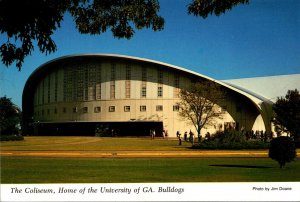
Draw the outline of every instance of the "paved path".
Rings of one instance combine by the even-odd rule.
[[[242,151],[218,150],[218,151],[203,150],[199,151],[200,150],[184,151],[144,151],[1,151],[0,156],[31,157],[73,157],[94,158],[92,157],[99,158],[128,158],[159,157],[170,157],[174,158],[187,157],[268,157],[268,150],[258,151],[252,151],[248,150]]]

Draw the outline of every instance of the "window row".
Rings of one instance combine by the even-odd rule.
[[[80,109],[77,107],[73,107],[72,110],[73,113],[78,113],[83,112],[81,113],[86,113],[90,112],[88,107],[84,107]],[[45,114],[49,115],[51,111],[52,110],[48,109],[46,110],[36,111],[34,116],[45,115]],[[93,112],[96,113],[100,113],[102,109],[101,108],[100,106],[97,106],[93,108]],[[108,108],[108,112],[115,112],[116,110],[116,106],[109,106]],[[143,112],[147,111],[147,106],[145,105],[140,105],[140,111]],[[123,109],[124,109],[124,112],[130,112],[131,110],[131,106],[126,105]],[[156,105],[156,111],[163,111],[163,105]],[[173,105],[173,111],[179,111],[179,105]],[[62,108],[62,113],[67,113],[67,108],[65,107]],[[54,108],[54,114],[56,114],[58,113],[58,109],[56,108]]]

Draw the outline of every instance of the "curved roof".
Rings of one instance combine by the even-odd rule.
[[[273,102],[276,102],[277,98],[282,97],[283,97],[287,94],[288,90],[300,89],[300,74],[292,74],[288,75],[270,76],[264,77],[244,78],[240,79],[226,80],[224,82],[237,88],[246,89],[248,90],[246,91],[251,91],[256,93]]]
[[[38,67],[30,76],[27,81],[24,88],[23,93],[23,99],[27,92],[28,88],[30,88],[36,81],[35,81],[37,77],[39,77],[47,72],[48,72],[48,68],[50,67],[50,64],[65,62],[76,59],[92,57],[95,58],[104,58],[108,59],[111,58],[115,59],[117,58],[127,60],[135,61],[145,63],[149,63],[163,66],[169,68],[174,69],[193,75],[198,76],[219,84],[240,94],[243,95],[248,98],[260,109],[260,103],[264,102],[268,102],[268,100],[263,97],[260,96],[245,90],[245,89],[238,88],[218,80],[212,78],[201,74],[181,67],[166,63],[148,59],[130,56],[114,54],[76,54],[74,55],[69,55],[57,58],[53,60],[47,62]],[[24,103],[24,98],[23,101]]]
[[[266,125],[266,129],[270,130],[271,128],[270,124],[271,110],[271,103],[269,100],[250,92],[240,88],[235,87],[223,82],[190,70],[181,67],[166,63],[148,59],[136,57],[122,55],[110,54],[80,54],[76,55],[71,55],[60,57],[45,63],[40,66],[30,75],[25,84],[23,91],[22,101],[23,115],[23,123],[31,123],[33,119],[33,108],[34,90],[40,79],[47,75],[50,70],[61,68],[61,65],[61,64],[76,60],[79,61],[83,59],[94,58],[100,58],[107,59],[129,61],[139,63],[157,65],[167,68],[175,70],[193,76],[202,78],[216,83],[227,88],[228,89],[249,99],[257,109],[262,116]],[[60,65],[54,65],[59,63]]]

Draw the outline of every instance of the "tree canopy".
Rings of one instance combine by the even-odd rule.
[[[115,38],[124,38],[128,39],[132,38],[136,30],[146,28],[150,28],[155,31],[161,31],[164,27],[164,18],[158,15],[160,7],[158,0],[117,0],[113,1],[109,0],[46,0],[0,0],[0,30],[1,34],[6,34],[8,40],[0,45],[0,52],[2,63],[9,66],[16,62],[16,67],[20,70],[26,56],[30,55],[34,48],[35,42],[42,53],[49,54],[56,51],[57,47],[52,38],[52,34],[59,28],[66,12],[69,12],[72,16],[79,33],[97,35],[106,32],[109,28]],[[209,15],[219,15],[239,4],[246,4],[250,0],[190,0],[192,1],[188,6],[188,13],[205,18]]]
[[[17,125],[20,124],[21,115],[21,111],[9,98],[5,97],[0,97],[0,136],[3,135],[14,135],[18,134],[18,130]]]
[[[249,2],[249,0],[193,0],[192,3],[189,4],[188,9],[188,13],[193,15],[202,17],[203,18],[207,18],[209,14],[210,15],[214,15],[218,16],[225,13],[227,11],[232,9],[233,7],[238,5],[239,4],[248,4]]]
[[[202,128],[206,126],[215,124],[216,119],[221,119],[224,113],[216,103],[221,103],[225,96],[225,94],[222,90],[220,86],[214,83],[207,81],[202,81],[200,82],[192,83],[189,89],[182,89],[180,92],[180,101],[178,104],[180,107],[179,115],[183,118],[189,121],[195,128],[199,136]]]
[[[271,142],[269,150],[269,157],[278,162],[280,166],[280,168],[282,168],[286,165],[285,164],[292,161],[296,158],[297,154],[295,145],[293,141],[290,137],[282,136],[280,137],[274,138]]]
[[[285,97],[278,98],[276,102],[273,106],[273,109],[275,113],[274,115],[273,124],[274,122],[276,132],[280,135],[284,133],[290,134],[294,139],[298,139],[300,136],[300,96],[299,92],[296,88],[295,90],[289,90],[286,95]]]

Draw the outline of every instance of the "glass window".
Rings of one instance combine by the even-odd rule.
[[[124,112],[130,112],[130,106],[124,106]]]
[[[156,107],[156,111],[163,111],[163,106],[161,105],[157,105]]]
[[[73,113],[76,113],[78,111],[77,107],[73,107]]]
[[[115,99],[115,81],[111,81],[110,88],[110,97],[111,99]]]
[[[88,113],[88,107],[83,107],[83,113]]]
[[[146,97],[147,91],[146,92],[146,87],[142,87],[141,92],[141,97]]]
[[[173,95],[174,93],[174,98],[179,98],[180,91],[179,88],[179,76],[180,75],[176,74],[174,76],[174,90]]]
[[[163,87],[159,86],[161,87],[158,87],[158,93],[157,91],[158,97],[162,97],[163,95]]]
[[[102,107],[98,106],[94,108],[94,112],[97,113],[101,112],[101,108]]]
[[[158,79],[158,83],[162,84],[163,82],[163,71],[160,69],[158,69],[158,76],[157,74]]]
[[[116,86],[115,88],[116,73],[116,64],[112,64],[111,69],[111,74],[110,89],[110,97],[111,99],[115,99],[115,90]]]
[[[179,111],[179,105],[173,105],[173,111]]]
[[[140,107],[140,111],[146,111],[146,106],[145,105],[141,105]]]
[[[115,106],[109,106],[109,112],[115,112]]]
[[[131,94],[130,89],[131,91],[130,86],[131,88],[130,80],[126,80],[125,83],[125,98],[130,98],[130,92]]]

